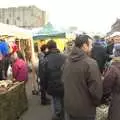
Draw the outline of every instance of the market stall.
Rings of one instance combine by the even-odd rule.
[[[20,116],[27,108],[27,101],[25,88],[25,84],[23,83],[13,83],[11,78],[11,83],[10,81],[7,83],[5,83],[5,81],[0,82],[0,108],[1,106],[0,113],[0,120],[16,120],[16,118]],[[11,46],[11,45],[15,43],[18,47],[20,51],[21,50],[24,55],[26,62],[31,63],[32,65],[32,70],[33,78],[30,80],[32,80],[32,84],[33,89],[37,89],[35,87],[35,71],[34,67],[35,63],[34,51],[32,35],[28,30],[25,30],[21,28],[15,27],[17,26],[13,26],[2,24],[0,24],[0,39],[5,40],[9,45],[10,48]],[[8,83],[11,85],[7,87],[5,87]]]
[[[66,41],[66,34],[63,30],[63,32],[59,30],[57,30],[52,26],[53,25],[49,23],[47,24],[42,28],[40,28],[37,32],[36,30],[34,34],[33,32],[33,37],[35,48],[38,47],[38,51],[39,51],[39,47],[43,44],[44,44],[50,40],[52,39],[52,40],[56,41],[58,47],[62,52],[64,50],[64,46]]]
[[[23,49],[23,44],[26,43],[28,48],[28,46],[29,46],[31,54],[32,60],[33,62],[34,60],[34,49],[33,44],[32,33],[28,30],[26,30],[22,28],[17,27],[13,25],[9,25],[1,23],[0,24],[0,39],[4,39],[8,42],[13,42],[17,40],[18,41],[19,41],[20,48],[23,50],[22,47]]]

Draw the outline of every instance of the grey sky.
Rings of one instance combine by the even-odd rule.
[[[1,0],[0,7],[7,7],[25,5],[34,5],[47,11],[49,15],[49,19],[54,25],[59,26],[75,26],[73,25],[77,26],[83,30],[90,32],[102,32],[102,33],[106,32],[110,30],[110,26],[115,22],[116,18],[120,16],[120,4],[119,0]]]

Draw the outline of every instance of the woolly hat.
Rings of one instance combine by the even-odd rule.
[[[49,42],[48,40],[47,46],[49,50],[56,48],[57,48],[57,45],[55,41],[51,40]]]

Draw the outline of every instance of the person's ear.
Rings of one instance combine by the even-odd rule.
[[[82,49],[85,50],[87,49],[87,44],[83,44]]]

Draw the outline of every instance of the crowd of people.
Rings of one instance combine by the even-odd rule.
[[[120,120],[120,114],[119,110],[120,102],[120,49],[120,33],[116,32],[117,33],[113,33],[109,40],[106,41],[102,39],[94,41],[90,36],[86,35],[78,35],[74,41],[71,51],[69,51],[69,55],[64,54],[59,51],[55,42],[51,40],[45,45],[41,46],[41,52],[39,55],[39,59],[38,76],[40,79],[41,105],[45,105],[49,104],[51,99],[53,115],[52,120],[96,120],[96,107],[105,104],[109,105],[108,120]],[[47,96],[47,94],[51,96],[49,99]]]
[[[20,49],[19,48],[15,43],[11,46],[3,39],[1,39],[0,42],[0,80],[8,80],[10,79],[14,81],[12,82],[16,82],[19,81],[19,82],[23,81],[27,81],[28,79],[28,66],[26,62],[25,61],[23,54],[22,54]],[[12,78],[9,78],[9,74],[11,73],[8,73],[8,71],[12,73]]]
[[[100,39],[92,40],[94,39],[85,34],[76,36],[75,40],[69,43],[71,49],[64,49],[68,52],[61,53],[57,46],[56,42],[54,40],[50,40],[47,44],[41,46],[41,51],[39,54],[39,62],[37,74],[38,78],[40,78],[40,82],[41,104],[46,105],[51,104],[52,108],[52,120],[96,120],[96,108],[101,105],[106,104],[109,106],[108,116],[108,120],[119,120],[120,118],[119,105],[120,107],[120,47],[120,33],[115,31],[108,40]],[[4,80],[8,79],[8,68],[11,67],[12,69],[12,79],[14,82],[19,81],[19,82],[28,80],[28,66],[24,59],[23,55],[17,45],[13,45],[11,52],[9,46],[5,40],[0,40],[0,80]]]

